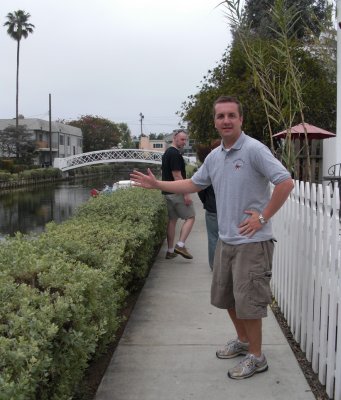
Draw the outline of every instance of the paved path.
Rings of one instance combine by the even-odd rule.
[[[152,268],[114,355],[97,392],[95,400],[230,400],[238,399],[263,400],[313,400],[314,397],[286,340],[272,312],[264,321],[263,348],[268,360],[269,370],[245,380],[237,381],[229,379],[226,374],[228,369],[236,364],[240,358],[229,360],[218,360],[215,355],[215,349],[236,335],[225,311],[217,309],[210,305],[210,287],[211,275],[207,260],[207,243],[203,212],[198,198],[194,195],[197,217],[192,233],[186,244],[194,256],[194,260],[187,260],[179,256],[172,260],[165,260],[166,243],[164,244]]]

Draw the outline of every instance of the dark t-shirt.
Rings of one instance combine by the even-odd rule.
[[[199,197],[203,204],[204,209],[212,213],[217,213],[215,195],[212,184],[206,188],[198,193]]]
[[[184,180],[186,177],[185,162],[179,150],[172,146],[165,151],[162,157],[162,181],[174,181],[174,178],[171,171],[181,171],[181,174]],[[163,194],[170,194],[170,193],[162,191]]]

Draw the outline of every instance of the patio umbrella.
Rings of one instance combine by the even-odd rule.
[[[336,136],[336,134],[310,124],[306,123],[305,123],[308,139],[324,139],[334,137]],[[291,128],[291,135],[292,139],[304,139],[304,128],[302,123],[299,124]],[[273,135],[274,138],[285,138],[287,134],[286,130],[280,132]]]

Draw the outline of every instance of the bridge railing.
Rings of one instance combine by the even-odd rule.
[[[103,150],[79,154],[64,158],[56,158],[54,161],[54,167],[65,171],[85,166],[104,163],[123,162],[137,162],[155,164],[161,164],[163,153],[158,151],[134,149],[110,149],[108,150]]]
[[[163,152],[150,150],[132,149],[111,149],[107,150],[103,150],[79,154],[64,158],[56,158],[54,161],[54,167],[65,171],[90,165],[106,163],[123,162],[136,162],[161,165]],[[193,163],[193,160],[189,157],[184,156],[185,162]]]

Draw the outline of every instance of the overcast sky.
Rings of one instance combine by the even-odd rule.
[[[175,114],[189,95],[196,93],[201,80],[208,70],[215,66],[232,40],[222,8],[215,8],[220,0],[22,0],[1,0],[0,47],[1,51],[0,118],[15,118],[16,42],[9,37],[4,26],[7,13],[22,9],[31,14],[30,22],[35,25],[34,33],[21,41],[19,91],[19,112],[27,118],[40,118],[48,120],[48,97],[50,92],[52,99],[52,119],[76,119],[85,114],[97,115],[115,122],[127,122],[134,136],[140,134],[140,111],[143,115],[143,133],[169,132],[178,127],[179,119]]]

